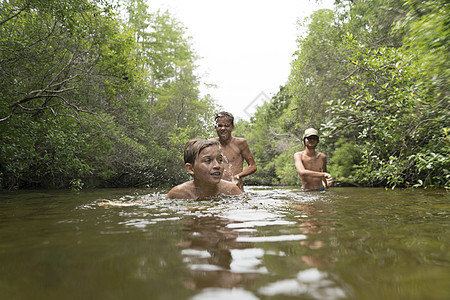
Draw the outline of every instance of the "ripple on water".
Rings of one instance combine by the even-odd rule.
[[[230,249],[232,260],[230,267],[230,272],[243,273],[255,272],[258,273],[269,273],[266,267],[262,266],[262,259],[265,253],[264,249],[256,248],[249,248],[245,249]]]
[[[290,241],[294,241],[303,240],[307,238],[306,235],[300,234],[295,234],[293,235],[286,235],[266,236],[240,236],[236,238],[237,243],[238,242],[248,242],[252,243],[259,242],[273,242]]]
[[[258,290],[259,293],[266,296],[274,296],[279,295],[294,296],[307,295],[314,299],[341,299],[346,297],[346,294],[344,290],[336,286],[333,280],[328,279],[329,276],[327,272],[322,272],[315,268],[311,268],[299,272],[296,278],[280,280],[266,285],[262,287]]]
[[[220,197],[198,201],[194,200],[167,200],[161,195],[154,194],[135,197],[125,197],[115,200],[98,200],[94,205],[107,209],[116,208],[122,210],[118,213],[123,219],[119,225],[144,229],[161,222],[173,222],[195,220],[199,223],[194,226],[197,230],[188,231],[188,240],[180,243],[183,260],[189,270],[195,274],[209,273],[214,274],[221,273],[242,274],[270,274],[263,260],[266,255],[283,256],[287,255],[281,251],[277,251],[255,246],[261,243],[300,241],[307,239],[305,234],[295,233],[299,219],[308,218],[307,214],[297,215],[295,219],[286,219],[287,214],[291,212],[292,203],[321,201],[324,197],[318,193],[297,193],[287,189],[271,189],[257,188],[236,197]],[[290,296],[308,295],[315,299],[337,299],[345,296],[344,291],[334,286],[333,280],[327,280],[328,274],[313,268],[298,272],[296,277],[276,281],[259,288],[258,293],[265,296],[285,295]],[[239,288],[223,289],[219,287],[206,287],[191,299],[259,299],[252,292]],[[223,261],[215,261],[216,255],[228,250],[230,259],[228,265],[223,265]],[[264,228],[272,228],[268,231],[259,232]],[[212,222],[210,229],[204,226]],[[293,234],[287,234],[286,228]]]
[[[208,300],[212,299],[217,300],[228,300],[232,299],[247,300],[256,300],[260,299],[252,293],[242,288],[234,288],[230,289],[218,288],[205,288],[198,294],[189,299],[192,300]]]

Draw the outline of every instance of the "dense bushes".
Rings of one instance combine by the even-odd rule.
[[[124,7],[115,7],[103,0],[17,0],[0,2],[0,188],[81,188],[91,186],[153,186],[172,185],[188,178],[182,167],[182,152],[185,141],[196,136],[210,137],[216,103],[208,95],[201,98],[198,88],[200,81],[195,72],[195,55],[181,25],[167,13],[150,14],[144,0],[127,0]],[[315,127],[322,133],[318,150],[328,154],[330,171],[338,181],[347,184],[398,187],[450,187],[450,148],[449,75],[450,31],[448,20],[450,4],[443,0],[430,1],[408,0],[344,1],[337,1],[337,10],[320,10],[298,24],[309,29],[299,39],[289,79],[271,101],[260,107],[250,121],[238,121],[235,135],[246,137],[257,162],[259,171],[246,180],[256,184],[300,184],[292,156],[302,149],[301,136],[306,128]],[[125,22],[117,16],[118,10],[128,17]]]
[[[195,75],[194,65],[196,57],[181,25],[167,13],[149,14],[145,2],[138,0],[127,1],[126,9],[128,22],[121,21],[115,13],[120,9],[102,1],[75,0],[41,1],[20,0],[16,1],[3,1],[0,6],[0,187],[8,189],[17,188],[80,188],[90,186],[151,186],[170,185],[187,178],[182,166],[182,149],[187,139],[197,136],[206,136],[210,133],[205,128],[205,124],[210,124],[215,105],[208,96],[201,100],[198,90],[199,80]]]
[[[318,11],[311,16],[307,34],[299,38],[299,48],[292,66],[290,79],[273,101],[259,109],[247,126],[250,130],[246,131],[258,165],[271,166],[270,172],[260,173],[253,175],[261,182],[294,183],[298,177],[293,166],[292,153],[301,149],[299,141],[304,129],[314,127],[320,130],[322,136],[319,146],[329,157],[330,171],[339,182],[347,184],[396,187],[450,187],[449,131],[450,119],[448,90],[449,68],[449,35],[448,18],[450,5],[444,1],[381,0],[377,1],[341,1],[335,12],[328,10]],[[271,150],[273,146],[261,147],[261,142],[270,145],[284,145]],[[285,101],[281,111],[279,104],[280,94]],[[274,154],[267,158],[267,149]]]

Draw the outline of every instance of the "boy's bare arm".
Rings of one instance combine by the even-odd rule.
[[[325,187],[330,187],[332,185],[333,181],[333,179],[331,175],[327,173],[327,158],[325,154],[323,154],[323,160],[322,158],[323,163],[323,167],[322,168],[325,173],[324,174],[323,183]]]
[[[244,139],[239,143],[239,147],[241,151],[242,156],[247,163],[248,165],[243,171],[236,175],[240,178],[253,174],[257,170],[257,166],[253,156],[249,148],[247,141]]]

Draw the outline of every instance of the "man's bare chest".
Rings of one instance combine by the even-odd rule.
[[[242,156],[240,150],[237,146],[233,145],[230,145],[222,149],[222,152],[226,160],[227,160],[230,162],[236,161],[238,160],[242,160]]]
[[[302,161],[305,168],[309,170],[316,171],[323,171],[323,164],[321,159],[319,155],[313,156],[313,157],[305,155],[303,155]]]

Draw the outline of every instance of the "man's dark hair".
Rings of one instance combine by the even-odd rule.
[[[234,117],[231,113],[223,111],[215,114],[215,119],[216,123],[219,118],[225,117],[229,119],[230,119],[232,127],[233,125],[234,127]]]

